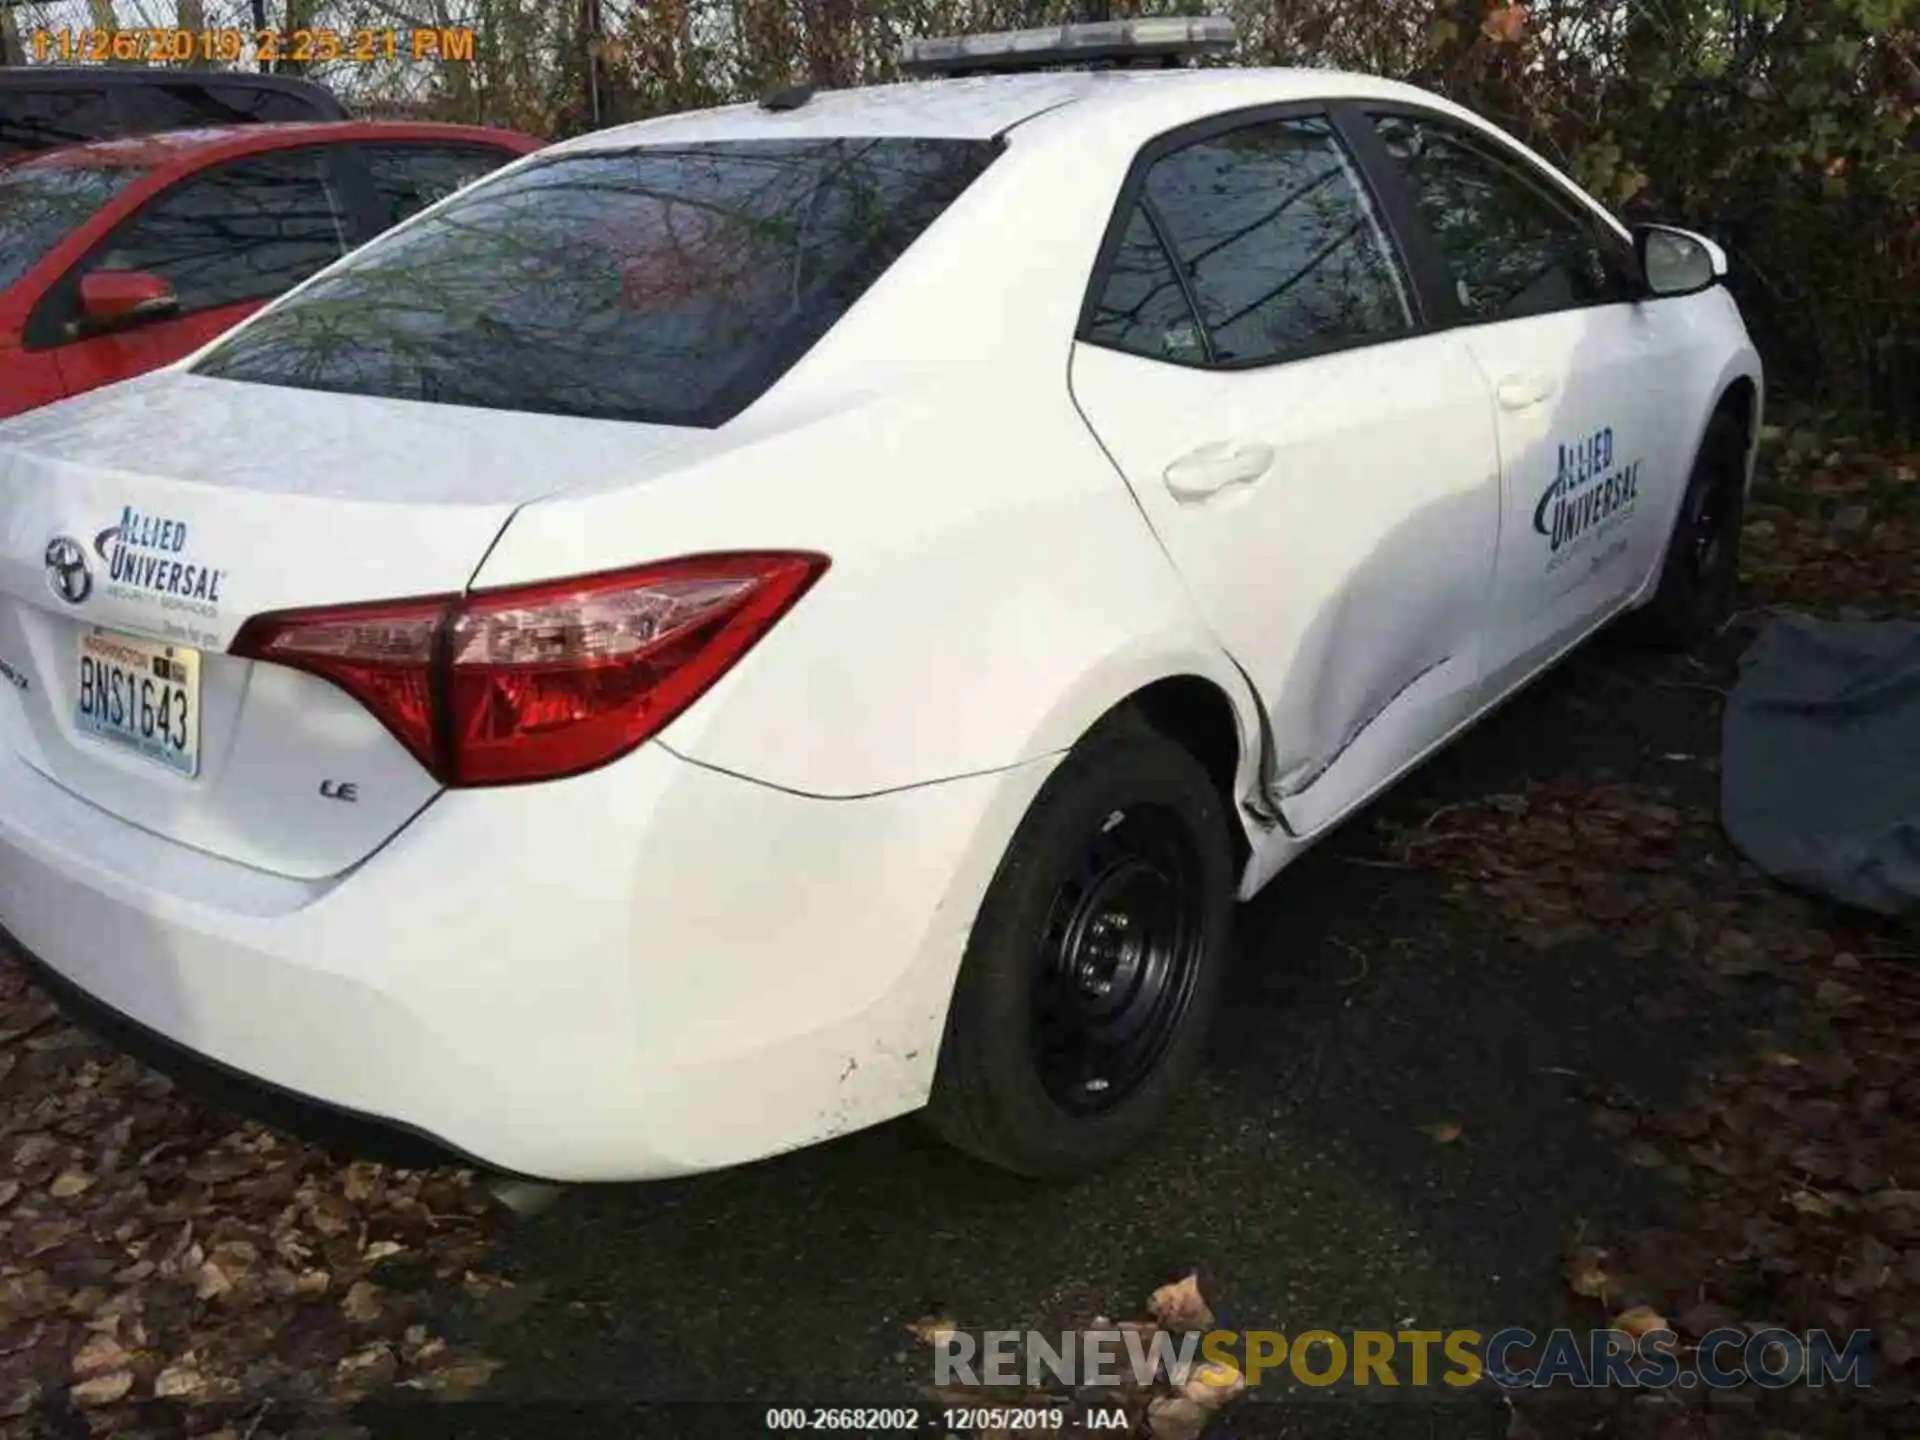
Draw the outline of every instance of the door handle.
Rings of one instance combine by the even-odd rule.
[[[1164,482],[1176,499],[1185,502],[1201,501],[1231,485],[1251,483],[1264,475],[1272,465],[1275,453],[1272,446],[1258,441],[1214,441],[1201,446],[1169,464],[1164,471]]]
[[[1511,411],[1525,410],[1550,398],[1557,389],[1556,378],[1548,374],[1522,374],[1504,377],[1496,386],[1496,395],[1501,408]]]

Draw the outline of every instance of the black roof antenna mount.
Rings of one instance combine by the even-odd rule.
[[[759,103],[762,109],[777,112],[797,110],[807,104],[815,93],[813,85],[804,82],[776,88],[764,95]]]

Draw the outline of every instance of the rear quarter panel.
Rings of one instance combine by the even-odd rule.
[[[1173,674],[1200,674],[1235,696],[1241,681],[1194,613],[1179,579],[1065,395],[1062,374],[1047,389],[970,433],[954,433],[950,394],[933,389],[858,398],[761,439],[675,451],[677,466],[632,488],[579,500],[537,503],[519,514],[475,578],[478,586],[508,584],[686,554],[733,549],[807,549],[829,555],[830,569],[766,638],[661,737],[670,749],[702,763],[809,794],[855,796],[997,769],[1069,747],[1106,709],[1147,683]]]
[[[1069,747],[1111,706],[1152,680],[1188,673],[1212,680],[1239,706],[1243,737],[1259,734],[1239,675],[1206,628],[1124,484],[1071,402],[1066,370],[1081,301],[1118,184],[1139,142],[1125,132],[1079,133],[1072,144],[1022,144],[1013,145],[782,382],[727,427],[700,433],[646,469],[522,509],[474,579],[480,587],[515,583],[704,551],[753,548],[819,550],[832,568],[753,652],[663,734],[663,743],[694,760],[810,794],[854,796],[1001,768]]]

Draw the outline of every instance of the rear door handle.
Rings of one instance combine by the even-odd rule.
[[[1557,389],[1556,378],[1548,374],[1518,374],[1505,377],[1497,383],[1496,394],[1501,408],[1511,411],[1521,411],[1543,402],[1551,397]]]
[[[1167,465],[1164,480],[1170,492],[1181,502],[1194,502],[1203,500],[1229,486],[1254,482],[1267,473],[1274,459],[1273,446],[1257,441],[1214,441],[1204,445]]]

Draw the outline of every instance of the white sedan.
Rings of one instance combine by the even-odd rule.
[[[351,255],[184,363],[0,424],[0,923],[23,952],[142,1032],[309,1102],[413,1131],[496,1170],[560,1179],[652,1178],[753,1160],[923,1108],[951,1140],[1022,1173],[1070,1172],[1134,1146],[1203,1056],[1233,908],[1344,817],[1617,615],[1681,644],[1723,617],[1761,407],[1761,372],[1711,241],[1665,228],[1628,231],[1544,160],[1461,108],[1399,83],[1310,70],[1116,68],[948,78],[672,116],[591,135],[518,162]]]

